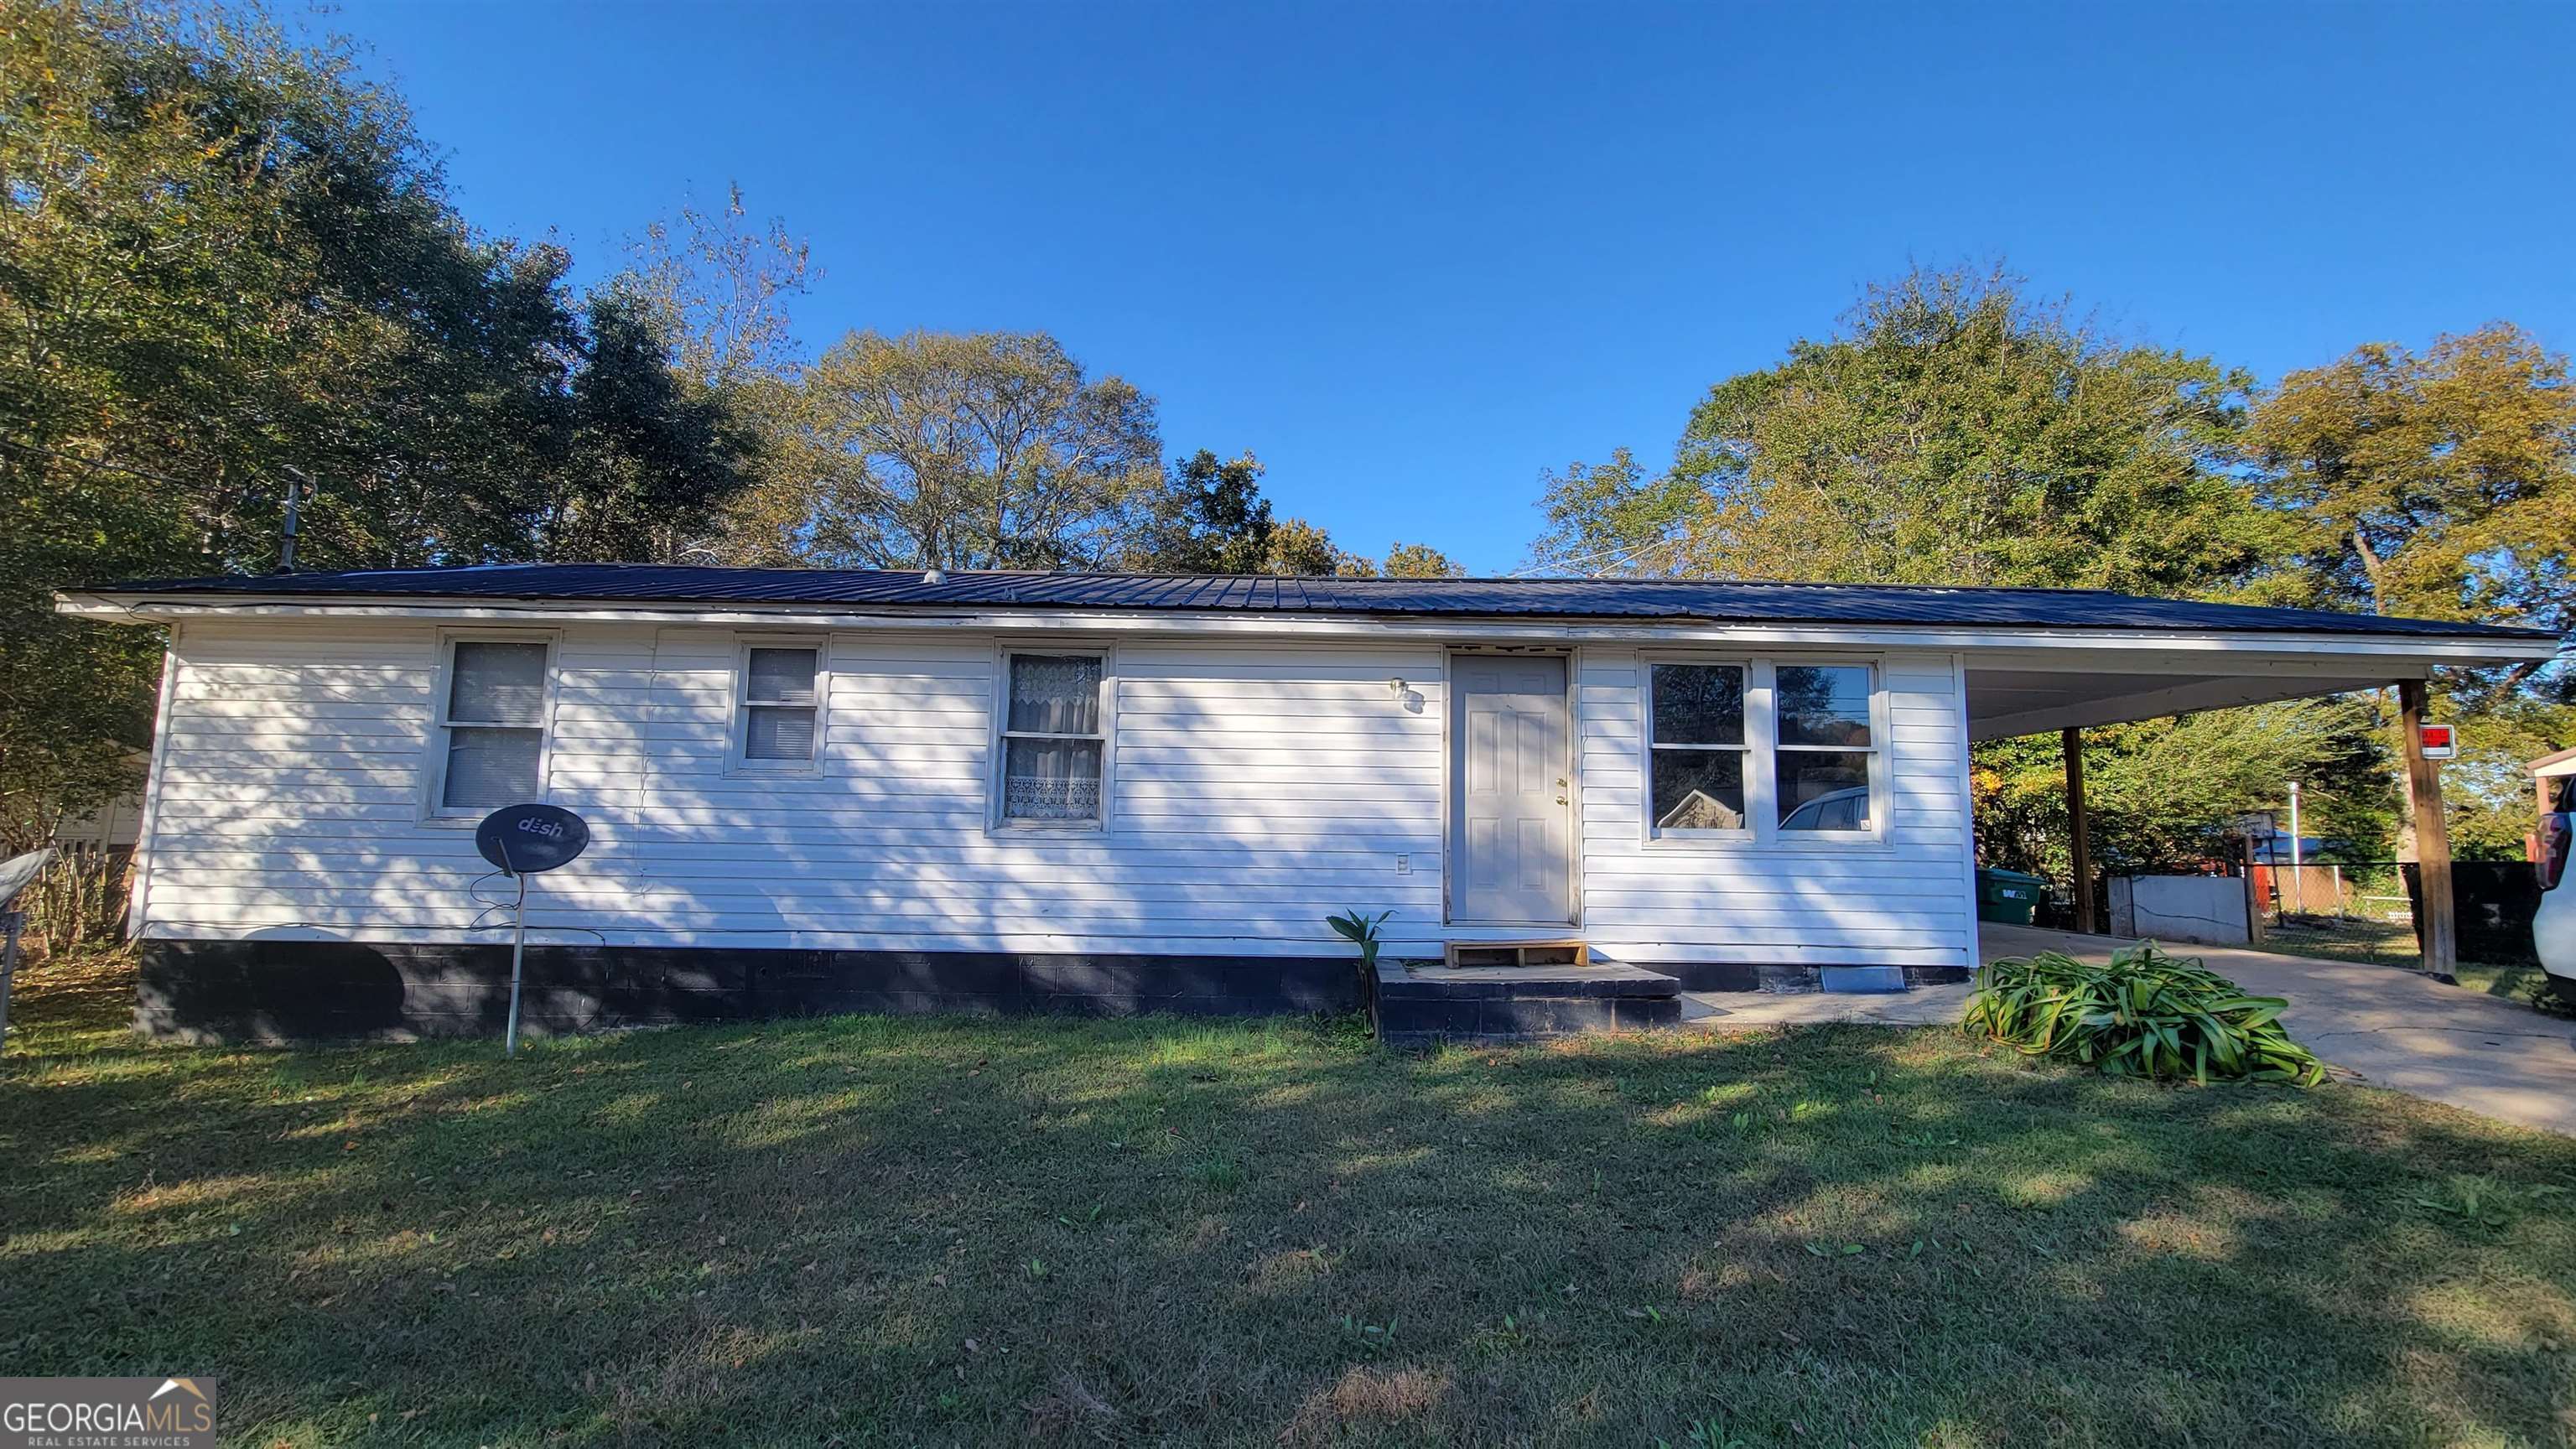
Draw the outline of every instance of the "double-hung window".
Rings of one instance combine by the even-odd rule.
[[[1104,820],[1103,786],[1106,745],[1103,705],[1105,658],[1100,655],[1011,652],[1007,657],[1007,697],[1002,729],[1000,819],[1006,825],[1097,825]]]
[[[1812,832],[1867,833],[1873,829],[1872,780],[1876,743],[1872,722],[1873,668],[1867,665],[1780,665],[1774,669],[1775,798],[1780,830],[1785,834]]]
[[[1650,755],[1652,810],[1657,832],[1739,836],[1748,834],[1747,668],[1739,664],[1654,664],[1652,668]]]
[[[442,814],[480,813],[505,805],[538,799],[541,790],[550,645],[537,641],[455,640],[448,645],[447,687],[439,702],[440,766],[435,808]]]
[[[1758,659],[1733,662],[1653,662],[1648,673],[1647,785],[1650,832],[1658,837],[1732,839],[1779,843],[1875,838],[1883,772],[1876,705],[1877,669],[1866,663],[1793,663]]]
[[[744,649],[737,730],[738,763],[749,770],[812,770],[817,757],[821,712],[819,666],[819,647],[753,645]]]

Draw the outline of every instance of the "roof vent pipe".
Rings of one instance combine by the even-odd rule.
[[[301,471],[291,466],[283,468],[289,479],[285,492],[281,540],[275,573],[283,574],[295,572],[295,558],[299,534],[299,513],[300,495],[310,487],[309,481]]]

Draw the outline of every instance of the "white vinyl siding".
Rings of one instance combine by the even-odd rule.
[[[1391,911],[1389,951],[1429,954],[1442,939],[1515,934],[1442,927],[1444,649],[1434,644],[1135,637],[1120,641],[1101,685],[1108,793],[1092,830],[995,830],[1008,653],[1103,654],[1017,636],[890,629],[817,633],[818,744],[808,772],[746,774],[738,764],[746,637],[713,624],[571,623],[552,638],[542,793],[591,823],[592,848],[531,892],[532,939],[583,945],[1264,955],[1346,954],[1322,918],[1343,910]],[[145,856],[151,884],[139,928],[156,937],[490,941],[471,882],[487,872],[467,832],[421,816],[423,763],[443,741],[448,640],[424,623],[192,620],[175,659]],[[1964,730],[1950,656],[1878,655],[1884,689],[1885,839],[1795,850],[1666,848],[1641,821],[1645,684],[1637,651],[1586,645],[1575,656],[1582,934],[1616,960],[1968,964]]]
[[[1658,963],[1974,965],[1974,923],[1969,911],[1965,728],[1956,667],[1950,655],[1780,656],[1777,665],[1869,665],[1873,675],[1874,831],[1868,840],[1821,832],[1773,831],[1764,839],[1695,839],[1654,832],[1646,787],[1648,669],[1687,655],[1590,645],[1580,655],[1577,722],[1583,789],[1584,934],[1604,956],[1645,965]],[[1749,760],[1755,822],[1778,820],[1774,764]],[[1761,702],[1752,711],[1756,736],[1767,730]],[[1767,682],[1755,668],[1756,693]]]

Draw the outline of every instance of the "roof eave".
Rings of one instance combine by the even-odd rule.
[[[2550,635],[2469,629],[2459,633],[2321,631],[1834,621],[1729,621],[1663,616],[1201,611],[910,605],[880,608],[802,603],[547,600],[535,599],[180,594],[72,590],[56,596],[59,613],[110,622],[164,624],[193,619],[594,623],[685,622],[719,626],[891,629],[934,631],[1074,630],[1107,636],[1190,635],[1511,641],[1573,641],[1691,644],[1785,644],[1809,647],[1898,647],[1971,651],[2035,649],[2227,651],[2285,655],[2327,654],[2439,664],[2484,664],[2552,660],[2563,647]]]

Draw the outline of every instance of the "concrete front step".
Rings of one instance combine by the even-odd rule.
[[[1707,1014],[1708,1006],[1694,1007],[1683,998],[1691,992],[1716,1002],[1735,992],[1768,997],[1901,997],[1926,987],[1958,985],[1969,978],[1965,967],[1668,965],[1650,969],[1596,959],[1587,966],[1448,967],[1436,962],[1379,961],[1368,1004],[1379,1039],[1394,1045],[1425,1045],[1440,1041],[1495,1043],[1553,1038],[1592,1032],[1669,1028]]]
[[[1670,1028],[1681,1022],[1680,982],[1671,975],[1632,966],[1504,967],[1451,968],[1380,960],[1369,1005],[1379,1039],[1395,1046],[1425,1045],[1444,1040],[1475,1044],[1543,1039],[1601,1031]]]

